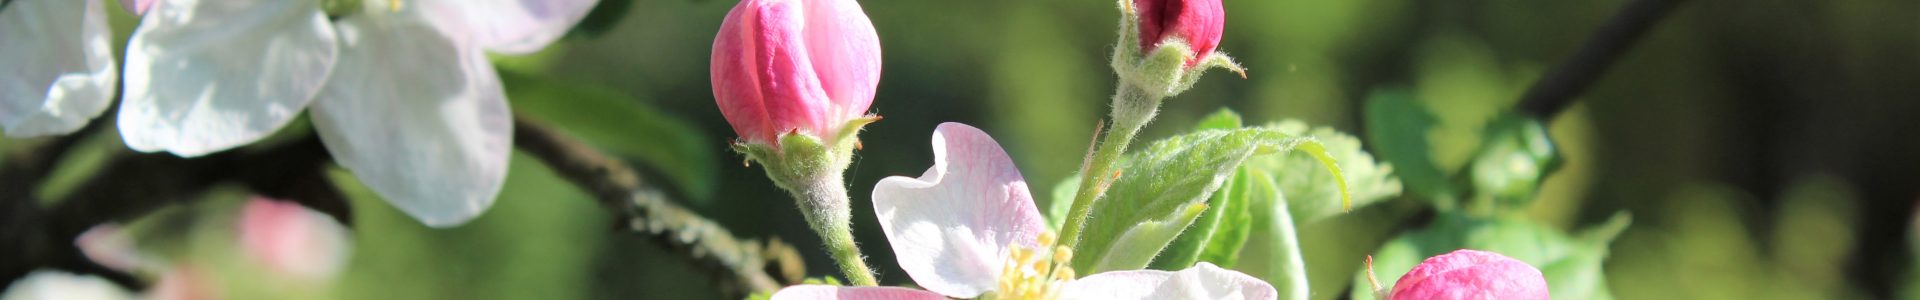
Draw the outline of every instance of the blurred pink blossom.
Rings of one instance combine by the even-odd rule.
[[[1502,299],[1525,300],[1550,298],[1547,283],[1539,270],[1523,262],[1492,252],[1464,249],[1428,258],[1398,280],[1391,293],[1390,299],[1399,300],[1422,299]]]

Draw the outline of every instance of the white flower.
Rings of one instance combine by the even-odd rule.
[[[111,101],[118,80],[109,42],[111,36],[100,0],[16,0],[0,9],[0,127],[4,127],[6,137],[23,137],[63,134],[77,130],[103,111]]]
[[[1053,240],[1035,206],[1026,183],[1004,150],[985,133],[961,123],[943,123],[937,128],[933,140],[935,165],[919,178],[889,177],[879,181],[873,193],[874,208],[902,269],[925,291],[894,287],[846,287],[806,285],[785,288],[774,295],[773,299],[920,299],[971,298],[989,294],[998,299],[1058,298],[1065,299],[1274,299],[1277,294],[1272,286],[1251,276],[1205,263],[1177,272],[1146,270],[1108,272],[1078,278],[1067,265],[1072,252],[1064,247],[1050,249]]]
[[[31,273],[7,286],[4,293],[0,293],[0,300],[102,300],[133,299],[133,294],[102,278],[94,276],[72,274],[58,271],[40,270]]]
[[[336,161],[395,206],[429,226],[443,227],[462,224],[489,208],[505,179],[513,123],[499,79],[483,50],[513,54],[534,53],[557,39],[588,13],[598,0],[363,0],[364,9],[331,22],[315,0],[218,1],[214,0],[161,0],[151,6],[128,46],[127,89],[118,124],[129,147],[142,151],[165,151],[189,157],[225,150],[257,141],[284,126],[310,105],[314,127]]]

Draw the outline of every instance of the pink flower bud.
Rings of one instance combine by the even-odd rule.
[[[864,115],[872,102],[881,69],[880,45],[873,26],[854,0],[743,0],[726,17],[715,40],[711,57],[711,80],[716,101],[723,114],[744,142],[774,144],[781,133],[795,132],[812,135],[832,142],[843,125]]]
[[[326,214],[311,210],[292,202],[259,197],[254,197],[244,204],[237,224],[241,245],[247,255],[277,274],[299,279],[329,279],[345,265],[350,246],[350,239],[344,227]]]
[[[1203,58],[1212,53],[1220,41],[1224,26],[1225,14],[1220,0],[1132,0],[1139,17],[1139,34],[1142,53],[1150,53],[1157,48],[1159,44],[1168,39],[1177,38],[1182,40],[1190,46],[1196,55],[1187,59],[1187,66],[1191,67],[1195,65]]]
[[[1391,293],[1390,299],[1508,299],[1525,300],[1550,298],[1547,283],[1539,270],[1523,262],[1492,252],[1462,249],[1427,259],[1400,278]]]

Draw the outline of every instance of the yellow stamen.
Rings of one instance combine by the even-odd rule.
[[[993,295],[993,299],[1020,299],[1033,300],[1058,298],[1061,286],[1075,278],[1076,274],[1069,265],[1073,255],[1071,248],[1052,245],[1058,238],[1051,232],[1044,232],[1035,237],[1036,246],[1031,248],[1017,244],[1009,246],[1008,260],[1003,263],[1003,267],[996,290]]]
[[[400,11],[403,7],[403,0],[391,0],[388,2],[390,11],[395,12]]]

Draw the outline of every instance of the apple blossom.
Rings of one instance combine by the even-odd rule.
[[[1191,67],[1200,62],[1203,56],[1212,53],[1220,41],[1224,25],[1225,13],[1220,0],[1132,0],[1139,14],[1139,43],[1142,53],[1150,53],[1168,39],[1178,39],[1192,48],[1192,52],[1200,55],[1186,59],[1186,66]]]
[[[100,1],[72,0],[16,0],[0,8],[0,125],[8,137],[26,137],[69,133],[81,128],[110,104],[117,84],[118,78],[109,40],[112,36]]]
[[[856,2],[849,0],[745,0],[734,7],[725,18],[713,46],[710,76],[716,101],[724,116],[745,143],[776,143],[780,134],[792,132],[813,135],[829,143],[837,139],[842,127],[865,114],[872,102],[881,69],[880,47],[874,28]]]
[[[1068,264],[1072,257],[1071,248],[1057,246],[1035,206],[1027,185],[1004,150],[981,130],[960,123],[943,123],[936,129],[933,140],[935,164],[919,178],[896,176],[883,179],[874,187],[874,209],[901,266],[924,291],[892,287],[844,287],[804,285],[785,288],[774,295],[773,299],[930,299],[988,297],[1008,299],[1274,299],[1277,294],[1272,286],[1258,279],[1204,262],[1179,272],[1151,270],[1115,271],[1078,278]]]
[[[1550,295],[1545,279],[1539,270],[1521,261],[1491,252],[1463,249],[1429,258],[1419,264],[1398,280],[1391,292],[1390,299],[1549,299]]]
[[[295,202],[256,197],[243,204],[236,227],[243,252],[250,258],[260,263],[276,274],[306,280],[331,278],[344,266],[351,250],[351,239],[346,228],[331,216],[301,206]]]
[[[112,300],[135,299],[134,295],[102,277],[67,273],[62,271],[40,270],[31,273],[6,286],[3,292],[0,292],[0,300]]]
[[[1205,71],[1215,68],[1229,69],[1245,78],[1245,70],[1224,53],[1216,50],[1224,22],[1224,11],[1218,0],[1118,0],[1122,16],[1110,64],[1119,79],[1110,102],[1111,129],[1104,133],[1083,169],[1081,180],[1062,227],[1063,237],[1068,245],[1077,245],[1087,217],[1094,203],[1104,191],[1100,188],[1114,179],[1112,167],[1121,157],[1139,131],[1156,117],[1161,104],[1166,98],[1178,95],[1194,85]]]
[[[312,123],[335,160],[395,206],[431,227],[461,225],[490,207],[505,178],[513,122],[500,81],[485,51],[520,54],[538,51],[561,36],[597,4],[597,0],[364,0],[359,9],[331,21],[316,1],[296,0],[224,1],[202,0],[131,0],[122,3],[130,10],[146,12],[142,23],[129,42],[125,97],[119,117],[119,129],[130,148],[146,152],[165,151],[189,158],[252,143],[280,129],[311,105]]]
[[[762,164],[772,182],[793,194],[808,224],[823,238],[849,280],[858,285],[875,285],[875,281],[853,241],[848,223],[851,215],[843,174],[858,143],[857,131],[879,118],[867,115],[880,74],[880,51],[877,35],[858,3],[851,0],[745,0],[737,4],[723,20],[713,46],[710,77],[716,103],[739,137],[733,149]]]

